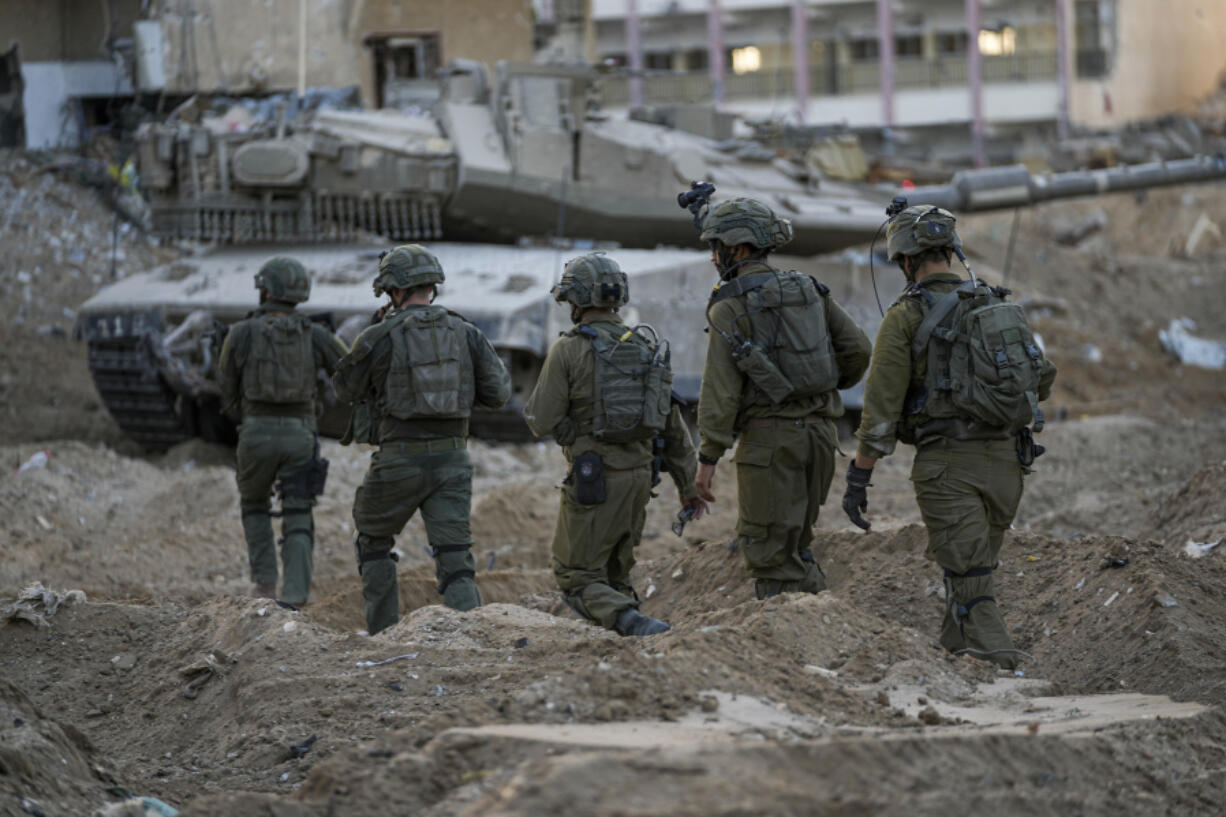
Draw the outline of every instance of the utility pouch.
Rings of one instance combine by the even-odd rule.
[[[794,392],[793,384],[784,375],[761,347],[751,342],[745,342],[734,348],[733,355],[737,368],[752,380],[754,384],[764,392],[775,405],[780,404]]]
[[[308,464],[305,469],[276,482],[276,489],[278,497],[282,503],[289,497],[313,499],[323,493],[326,482],[329,461],[319,456],[318,447],[313,458]]]
[[[587,452],[576,457],[572,466],[571,477],[575,487],[576,501],[582,505],[589,506],[601,504],[606,501],[606,486],[604,468],[601,456],[594,452]]]
[[[1017,454],[1019,461],[1024,468],[1029,468],[1039,456],[1045,453],[1045,447],[1035,442],[1032,431],[1029,427],[1022,427],[1017,436]]]
[[[354,442],[369,444],[376,444],[376,426],[369,402],[364,401],[353,404],[349,423],[343,436],[339,441],[341,445],[348,445]]]

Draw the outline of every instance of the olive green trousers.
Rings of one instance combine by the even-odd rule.
[[[813,528],[833,480],[837,435],[833,420],[828,418],[788,419],[752,420],[742,432],[733,460],[736,464],[738,497],[738,542],[750,576],[758,580],[759,595],[783,592],[819,592],[826,589],[825,578],[812,554]]]
[[[395,562],[391,557],[394,539],[413,515],[420,510],[436,565],[436,576],[444,604],[459,611],[480,607],[481,600],[475,581],[475,562],[471,552],[472,538],[470,526],[472,467],[464,437],[429,440],[383,443],[373,455],[366,477],[356,493],[353,514],[358,533],[356,547],[363,587],[364,607],[368,631],[372,635],[399,621],[399,604]]]
[[[1023,489],[1023,471],[1016,454],[1014,440],[997,441],[961,441],[939,440],[918,449],[911,473],[922,518],[928,530],[929,545],[925,554],[944,569],[946,588],[946,609],[939,642],[951,652],[966,651],[1010,669],[1017,665],[1017,656],[996,601],[993,574],[1006,531],[1015,517]]]
[[[294,476],[307,468],[313,458],[317,439],[313,418],[254,416],[244,418],[239,431],[236,478],[240,495],[243,528],[248,547],[251,579],[254,583],[276,585],[278,578],[276,543],[270,513],[270,498],[275,482]],[[282,524],[281,557],[284,574],[281,599],[289,604],[301,605],[307,602],[312,578],[314,531],[312,512],[313,497],[286,496],[281,500]]]
[[[554,575],[568,605],[583,617],[608,629],[613,629],[619,614],[627,608],[639,606],[639,600],[630,583],[630,573],[635,563],[634,550],[641,540],[646,514],[646,507],[651,495],[651,474],[649,466],[627,470],[605,470],[606,501],[595,505],[582,505],[576,499],[575,489],[569,480],[563,486],[552,549]]]

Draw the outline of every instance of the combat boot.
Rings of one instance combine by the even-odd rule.
[[[671,626],[666,622],[644,615],[635,608],[631,607],[625,609],[619,614],[615,624],[615,629],[621,636],[645,636],[658,634],[670,630]]]
[[[257,582],[253,584],[248,594],[254,598],[258,598],[275,599],[277,587],[275,580],[274,582]]]

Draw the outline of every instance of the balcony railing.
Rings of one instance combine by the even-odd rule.
[[[944,56],[932,58],[899,58],[895,64],[895,87],[900,90],[965,86],[967,82],[967,62],[965,56]],[[706,102],[713,98],[712,82],[708,72],[648,72],[643,78],[644,103],[648,105]],[[809,93],[816,96],[872,93],[880,90],[880,68],[877,62],[858,62],[834,67],[823,65],[811,69],[809,80]],[[1057,54],[1045,52],[982,57],[982,75],[984,83],[1032,82],[1054,80],[1058,74]],[[724,98],[728,100],[790,97],[795,94],[794,72],[790,67],[739,74],[729,73],[725,78]],[[611,75],[603,79],[603,95],[605,106],[618,107],[629,105],[629,79],[624,75]]]

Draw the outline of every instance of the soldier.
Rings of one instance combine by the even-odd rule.
[[[838,390],[856,384],[866,369],[871,351],[869,339],[830,295],[829,289],[808,275],[777,270],[768,264],[768,254],[792,239],[792,225],[755,199],[736,198],[711,206],[702,223],[701,239],[711,244],[711,258],[721,277],[709,301],[706,314],[711,329],[699,403],[698,421],[701,438],[697,487],[699,497],[714,502],[711,486],[717,462],[739,436],[735,457],[739,504],[738,541],[759,600],[785,592],[817,593],[826,588],[825,578],[811,550],[812,530],[833,478],[837,435],[834,420],[844,412]]]
[[[652,635],[670,629],[669,624],[638,612],[640,600],[629,582],[636,548],[642,537],[646,507],[661,469],[672,475],[684,508],[698,518],[708,507],[694,491],[694,447],[678,408],[672,404],[667,342],[662,342],[649,326],[628,327],[616,311],[628,302],[628,279],[615,262],[601,253],[591,253],[568,261],[560,283],[551,290],[557,303],[569,303],[574,327],[552,346],[525,409],[525,419],[536,436],[553,435],[572,467],[564,482],[552,549],[554,574],[567,604],[584,618],[626,636]]]
[[[1007,668],[1016,666],[1016,654],[996,604],[992,574],[1004,536],[1016,513],[1023,489],[1023,476],[1042,446],[1036,446],[1027,423],[1043,428],[1037,402],[1048,397],[1057,370],[1039,351],[1020,308],[1003,300],[1008,291],[988,287],[973,277],[965,282],[949,268],[952,253],[962,254],[953,214],[933,206],[913,206],[892,217],[887,230],[888,254],[904,272],[908,286],[881,321],[867,381],[857,454],[849,464],[843,507],[853,522],[867,531],[871,524],[862,518],[875,461],[892,453],[898,440],[917,446],[911,477],[929,539],[926,555],[945,569],[946,609],[940,641],[948,650],[986,657]]]
[[[237,475],[243,526],[249,554],[253,596],[276,598],[278,573],[269,497],[275,481],[281,500],[282,527],[281,554],[284,572],[281,600],[296,607],[307,603],[311,582],[314,527],[311,507],[323,488],[327,462],[320,459],[316,424],[317,372],[321,368],[330,374],[346,351],[344,344],[329,331],[296,310],[296,304],[308,301],[311,280],[301,262],[282,256],[265,263],[255,277],[260,304],[251,317],[236,324],[226,335],[219,362],[223,412],[241,417],[237,455]]]
[[[373,635],[400,620],[393,538],[420,508],[436,564],[438,590],[447,606],[465,612],[482,603],[476,583],[470,526],[472,467],[467,448],[469,416],[474,405],[500,409],[510,397],[510,376],[486,337],[473,324],[433,302],[445,274],[437,258],[420,245],[399,246],[381,256],[373,287],[377,296],[387,292],[392,302],[381,321],[365,330],[355,341],[353,350],[339,364],[333,381],[339,398],[356,404],[353,424],[346,438],[379,445],[363,483],[356,492],[353,514],[357,530],[356,549],[362,582],[368,632]]]

